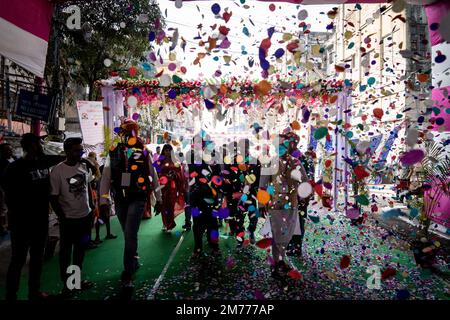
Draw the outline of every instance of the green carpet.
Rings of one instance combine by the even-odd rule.
[[[120,275],[123,269],[122,264],[124,242],[122,233],[118,219],[114,216],[111,220],[111,231],[119,237],[113,240],[106,240],[95,249],[87,250],[82,272],[82,279],[91,281],[96,285],[91,289],[83,292],[74,298],[86,300],[95,299],[99,300],[108,299],[113,299],[118,296],[120,285]],[[149,286],[153,286],[155,281],[163,269],[171,253],[178,242],[181,235],[181,226],[184,222],[184,215],[180,215],[177,219],[177,227],[169,234],[161,232],[162,224],[161,216],[156,216],[149,220],[143,220],[139,232],[139,252],[141,267],[135,276],[136,294],[144,297]],[[44,264],[41,283],[41,290],[52,294],[58,294],[62,288],[62,282],[60,281],[58,256],[56,255]],[[18,299],[27,299],[27,274],[23,271]],[[5,289],[0,287],[0,295],[3,299],[5,293]],[[100,233],[102,239],[106,232],[103,226]],[[185,239],[186,244],[193,240],[191,235]]]
[[[305,238],[303,259],[293,258],[292,262],[299,270],[302,279],[289,279],[281,282],[271,277],[268,259],[270,251],[248,246],[237,252],[234,239],[221,239],[222,258],[207,257],[193,261],[175,261],[160,287],[157,299],[294,299],[355,299],[359,300],[400,299],[437,299],[450,300],[450,287],[448,279],[433,274],[416,266],[413,255],[405,242],[389,234],[386,230],[376,227],[376,222],[372,220],[360,228],[351,226],[346,218],[340,217],[334,220],[321,216],[319,222],[308,221]],[[379,266],[381,273],[388,268],[395,269],[395,275],[382,281],[380,289],[371,289],[367,287],[368,274],[366,269],[371,266]],[[341,269],[340,262],[343,255],[350,255],[350,265],[346,268]],[[438,265],[448,276],[449,268],[445,260],[439,260]]]
[[[218,257],[207,256],[197,259],[191,259],[193,248],[193,232],[183,233],[184,239],[166,274],[155,294],[155,299],[359,299],[450,299],[450,286],[447,278],[439,277],[416,266],[412,252],[408,248],[406,242],[385,230],[376,226],[376,222],[372,220],[360,227],[351,226],[345,217],[328,218],[322,214],[319,220],[307,220],[303,259],[292,259],[293,264],[298,268],[301,278],[281,281],[271,278],[268,260],[270,249],[262,249],[249,245],[240,250],[236,250],[236,240],[227,237],[225,228],[220,229],[220,247],[223,255]],[[160,216],[142,222],[139,234],[139,249],[141,269],[136,273],[134,299],[146,299],[162,271],[181,236],[181,226],[184,221],[184,214],[177,218],[178,227],[170,234],[161,233],[162,222]],[[120,294],[120,275],[122,268],[123,238],[117,219],[112,218],[112,229],[115,234],[120,235],[118,239],[105,241],[96,249],[88,250],[84,263],[83,278],[95,283],[94,288],[81,293],[75,299],[91,300],[118,299]],[[42,290],[56,295],[62,287],[59,279],[58,260],[56,256],[45,263],[42,278]],[[396,269],[396,274],[383,282],[380,290],[368,289],[366,284],[369,275],[366,271],[368,266],[378,265],[382,271],[388,268]],[[19,297],[25,300],[27,291],[27,276],[23,275]],[[341,270],[340,262],[343,255],[350,255],[350,266]],[[441,269],[448,274],[448,264],[442,258],[439,263]],[[210,252],[204,238],[206,254]],[[4,297],[4,288],[0,288],[0,294]],[[102,227],[101,234],[106,231]]]

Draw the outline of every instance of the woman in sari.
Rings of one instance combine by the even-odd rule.
[[[176,227],[175,218],[175,214],[181,213],[180,208],[184,208],[184,199],[186,191],[184,172],[180,163],[175,163],[172,157],[173,147],[167,143],[163,148],[157,164],[157,169],[159,172],[159,181],[162,188],[162,204],[155,209],[162,214],[163,227],[162,231],[169,232]]]

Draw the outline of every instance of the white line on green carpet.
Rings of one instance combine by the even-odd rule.
[[[160,275],[156,281],[155,284],[148,295],[147,296],[147,300],[154,300],[156,291],[158,290],[161,283],[164,278],[165,275],[172,262],[178,251],[184,239],[184,234],[182,234],[176,246],[172,252],[167,262]]]

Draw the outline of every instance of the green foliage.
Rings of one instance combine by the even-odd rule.
[[[427,153],[421,163],[423,183],[433,187],[432,189],[428,191],[426,199],[423,199],[423,210],[420,219],[424,236],[428,237],[428,231],[430,224],[430,216],[435,210],[443,195],[450,196],[450,160],[443,144],[432,141],[426,142]]]
[[[58,61],[52,53],[55,48],[56,41],[59,39],[57,47],[61,68],[59,68],[60,76],[66,79],[65,83],[72,81],[80,85],[91,87],[90,94],[93,95],[93,85],[96,80],[107,78],[112,71],[123,71],[136,64],[145,61],[145,55],[151,48],[147,37],[151,31],[157,32],[165,26],[158,4],[150,4],[150,0],[93,0],[89,1],[69,0],[56,8],[53,20],[53,33],[49,44],[48,67],[52,68]],[[81,30],[70,30],[66,23],[71,14],[62,12],[71,5],[76,5],[80,8],[81,20]],[[109,67],[104,64],[104,59],[109,59],[113,62]]]
[[[450,194],[449,186],[450,168],[450,160],[444,146],[442,144],[434,142],[429,142],[426,146],[428,151],[421,164],[423,169],[424,178],[425,182],[430,183],[434,183],[440,186],[446,195]]]

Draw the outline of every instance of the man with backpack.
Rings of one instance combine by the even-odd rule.
[[[140,266],[138,260],[138,234],[140,223],[144,213],[146,204],[149,194],[154,192],[158,203],[161,203],[161,194],[157,174],[152,164],[152,160],[142,141],[138,138],[139,128],[138,123],[128,120],[121,125],[119,135],[121,140],[115,147],[111,148],[104,167],[100,187],[100,210],[103,212],[109,212],[110,208],[110,191],[113,194],[116,212],[124,234],[125,242],[124,255],[123,259],[124,267],[121,277],[122,282],[125,287],[132,287],[132,277]]]

